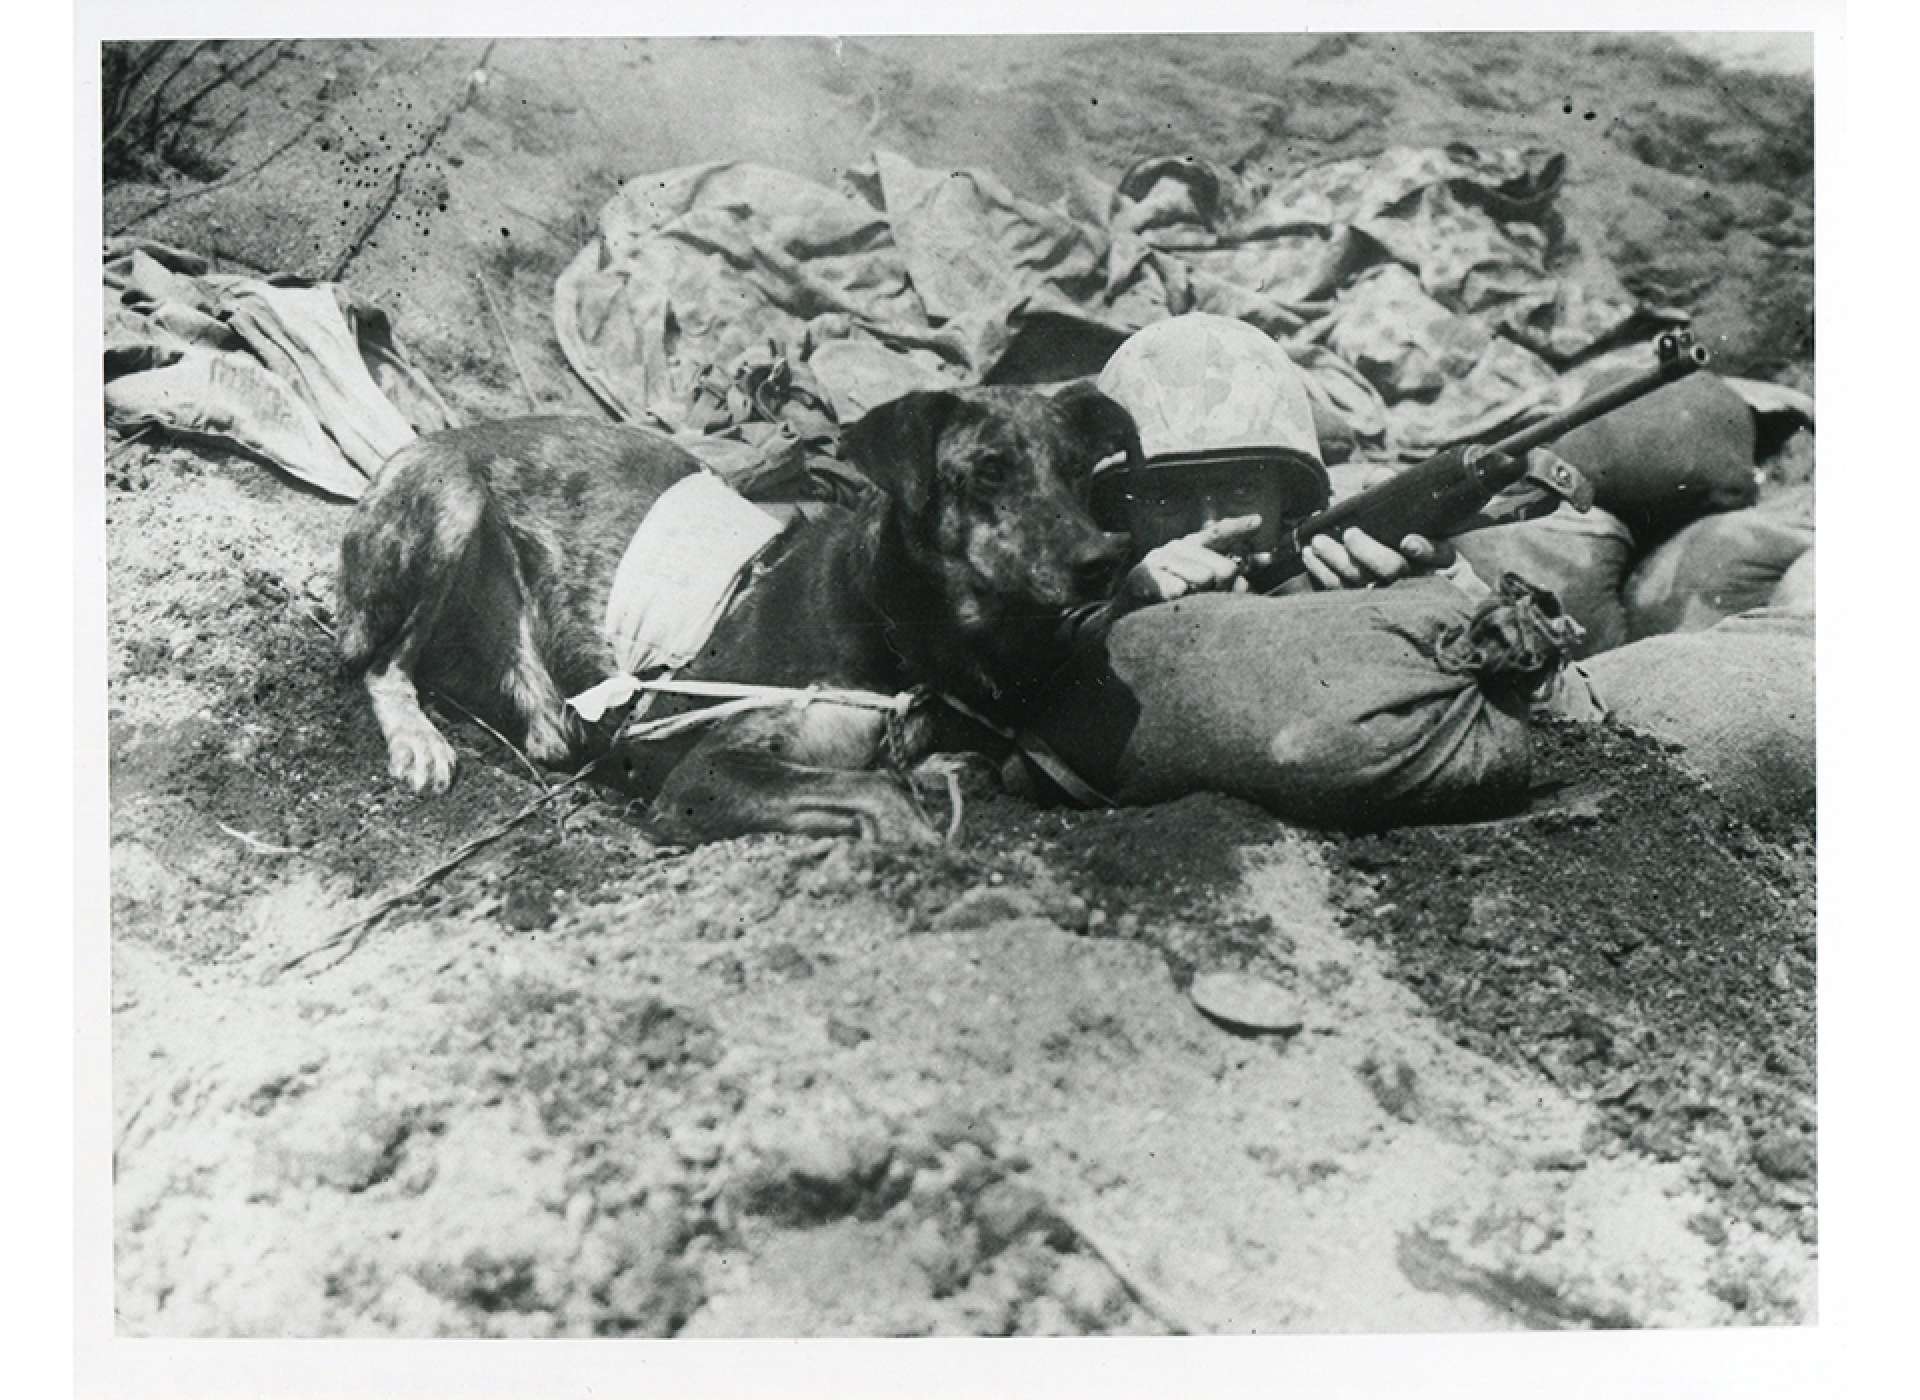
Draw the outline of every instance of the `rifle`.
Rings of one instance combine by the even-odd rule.
[[[1438,538],[1503,521],[1475,518],[1498,494],[1524,481],[1532,481],[1555,506],[1562,498],[1583,512],[1592,506],[1593,487],[1570,463],[1540,448],[1580,426],[1706,367],[1710,355],[1684,328],[1663,333],[1655,340],[1656,366],[1492,444],[1473,444],[1452,448],[1394,475],[1391,479],[1285,528],[1269,562],[1257,571],[1255,584],[1268,592],[1306,570],[1302,555],[1313,538],[1357,528],[1392,548],[1409,533]],[[1505,521],[1528,518],[1523,509],[1502,514]]]

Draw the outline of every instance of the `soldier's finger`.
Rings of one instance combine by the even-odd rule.
[[[1263,518],[1256,514],[1228,518],[1212,522],[1186,538],[1186,541],[1207,547],[1230,542],[1250,535],[1259,529]]]
[[[1320,559],[1338,582],[1333,586],[1358,586],[1370,581],[1347,548],[1339,541],[1325,535],[1314,537],[1310,544],[1310,553]]]
[[[1301,554],[1302,562],[1309,576],[1317,587],[1331,590],[1343,587],[1343,581],[1329,566],[1311,546]]]
[[[1168,560],[1177,560],[1183,574],[1197,574],[1196,582],[1202,579],[1224,583],[1240,573],[1240,563],[1230,555],[1219,553],[1188,540],[1182,540],[1165,547]]]
[[[1456,556],[1453,546],[1448,541],[1435,541],[1416,534],[1409,534],[1400,543],[1400,552],[1418,569],[1442,569],[1451,564]]]
[[[1379,543],[1364,531],[1356,528],[1345,531],[1341,539],[1357,566],[1365,570],[1373,580],[1385,582],[1400,578],[1408,572],[1409,562],[1402,554]]]
[[[1144,600],[1167,600],[1172,594],[1170,590],[1185,591],[1187,585],[1160,570],[1152,560],[1144,560],[1127,575],[1126,588],[1131,596]]]
[[[1169,554],[1156,561],[1155,572],[1160,577],[1178,582],[1184,588],[1209,586],[1223,578],[1204,558],[1196,558],[1175,554]]]

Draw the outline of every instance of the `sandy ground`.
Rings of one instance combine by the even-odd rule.
[[[1509,822],[1344,838],[1299,831],[1219,798],[1111,815],[1041,811],[973,783],[960,842],[937,857],[774,837],[660,850],[608,799],[582,790],[562,797],[353,942],[282,967],[540,792],[512,753],[451,716],[464,774],[447,798],[422,803],[391,787],[365,700],[337,673],[326,628],[342,511],[221,454],[141,442],[108,466],[117,1319],[125,1334],[669,1335],[1356,1330],[1807,1322],[1815,1316],[1812,832],[1752,833],[1658,748],[1612,731],[1541,731],[1540,771],[1581,796]],[[1681,54],[1594,39],[1327,37],[1222,46],[1201,41],[499,43],[477,95],[421,150],[485,50],[479,41],[301,45],[254,87],[219,157],[237,172],[288,146],[252,178],[189,200],[201,179],[150,169],[108,187],[109,229],[172,196],[137,228],[244,267],[340,274],[389,308],[448,398],[477,418],[528,406],[479,284],[493,291],[541,406],[594,411],[561,364],[547,323],[550,283],[617,182],[645,170],[729,154],[828,178],[884,143],[918,160],[984,164],[1039,197],[1166,148],[1291,163],[1395,140],[1535,141],[1572,153],[1570,210],[1639,291],[1692,306],[1729,368],[1811,384],[1809,137],[1791,78],[1725,75]],[[1199,971],[1255,972],[1298,1000],[1297,1033],[1242,1038],[1204,1017],[1185,993]]]

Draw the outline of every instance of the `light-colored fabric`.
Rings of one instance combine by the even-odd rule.
[[[1770,599],[1769,606],[1786,612],[1812,615],[1815,611],[1816,592],[1815,581],[1815,549],[1810,545],[1783,576]]]
[[[663,669],[674,672],[692,660],[710,636],[750,564],[781,531],[780,522],[739,495],[713,475],[703,473],[686,478],[667,490],[644,518],[621,558],[607,602],[602,628],[614,648],[618,670],[628,675]]]
[[[728,377],[741,357],[769,350],[812,372],[843,423],[900,388],[1090,378],[1128,335],[1148,324],[1194,311],[1230,316],[1281,340],[1318,387],[1322,410],[1337,410],[1369,449],[1408,456],[1476,434],[1550,394],[1555,378],[1644,322],[1685,318],[1636,303],[1597,257],[1562,264],[1550,235],[1566,161],[1550,152],[1402,147],[1293,172],[1237,171],[1184,156],[1141,160],[1100,203],[1084,195],[1045,206],[1018,197],[986,171],[927,170],[884,150],[833,187],[749,164],[703,165],[637,176],[602,209],[598,234],[559,278],[555,294],[555,331],[572,368],[619,414],[676,429],[717,430],[698,387],[713,369]]]
[[[106,407],[109,424],[120,430],[153,424],[174,432],[220,439],[331,495],[355,500],[390,455],[420,434],[456,425],[457,419],[393,335],[387,316],[337,285],[215,274],[194,254],[145,241],[118,240],[108,243],[104,255]]]
[[[257,359],[290,385],[313,410],[350,462],[369,480],[393,453],[418,435],[374,381],[330,286],[276,287],[259,281],[231,286],[222,299],[221,312]]]
[[[603,616],[603,633],[614,648],[616,673],[565,702],[591,724],[645,693],[647,700],[629,724],[650,704],[653,689],[637,678],[643,675],[670,675],[694,659],[713,632],[755,559],[785,527],[780,519],[745,500],[715,475],[704,472],[679,481],[660,496],[632,537],[615,572]]]

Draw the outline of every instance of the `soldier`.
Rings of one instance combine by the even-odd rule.
[[[1230,318],[1195,312],[1156,323],[1138,332],[1117,350],[1099,377],[1098,387],[1130,412],[1140,433],[1147,490],[1129,490],[1107,466],[1094,477],[1096,512],[1179,518],[1181,512],[1211,517],[1202,528],[1148,550],[1128,574],[1117,598],[1100,611],[1105,622],[1135,607],[1209,590],[1246,591],[1265,558],[1260,546],[1285,524],[1256,513],[1224,514],[1238,502],[1265,499],[1296,520],[1325,505],[1328,484],[1303,375],[1277,343],[1253,326]],[[1306,589],[1372,588],[1419,574],[1440,572],[1475,596],[1486,590],[1450,547],[1413,534],[1389,545],[1353,528],[1337,538],[1316,536],[1304,556]]]

